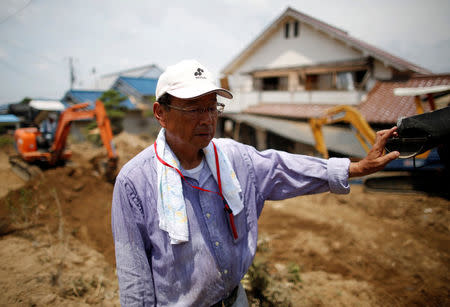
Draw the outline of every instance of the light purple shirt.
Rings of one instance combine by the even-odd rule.
[[[241,185],[244,210],[234,217],[239,237],[234,241],[221,198],[218,195],[193,189],[186,183],[182,181],[189,226],[189,242],[175,245],[170,244],[170,239],[167,233],[159,229],[157,207],[157,183],[156,164],[160,163],[155,155],[153,146],[149,146],[125,165],[118,176],[114,189],[112,209],[112,226],[115,244],[116,260],[120,291],[121,306],[210,306],[227,296],[239,283],[252,263],[257,246],[258,226],[257,222],[263,208],[265,200],[279,200],[301,195],[330,191],[334,193],[344,194],[349,192],[348,177],[349,160],[334,158],[327,160],[272,150],[259,152],[253,147],[241,144],[230,139],[215,139],[214,141],[228,157]],[[199,182],[191,178],[186,179],[192,184],[213,191],[218,191],[218,186],[208,166],[204,163]]]

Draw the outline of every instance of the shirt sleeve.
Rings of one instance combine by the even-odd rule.
[[[118,177],[114,189],[112,207],[112,228],[115,246],[116,264],[120,294],[120,301],[122,306],[152,306],[156,305],[153,278],[150,267],[141,233],[145,227],[139,221],[143,219],[142,205],[132,184]]]
[[[248,145],[247,150],[249,162],[253,167],[255,175],[257,188],[262,196],[263,200],[277,200],[289,198],[301,195],[312,194],[330,191],[330,192],[340,194],[345,194],[349,193],[348,172],[350,160],[345,158],[339,158],[323,159],[309,156],[293,154],[281,151],[271,150],[267,150],[260,152]]]

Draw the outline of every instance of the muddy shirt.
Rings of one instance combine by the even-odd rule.
[[[234,218],[239,238],[234,240],[222,200],[218,195],[193,189],[186,182],[182,181],[189,226],[189,242],[172,245],[168,234],[159,228],[157,208],[157,182],[156,163],[160,163],[156,158],[153,146],[149,146],[125,165],[118,176],[114,189],[112,209],[112,227],[115,245],[117,272],[122,306],[210,306],[227,296],[240,281],[250,266],[256,252],[258,229],[257,221],[262,211],[265,200],[279,200],[302,195],[329,191],[346,195],[349,191],[348,178],[349,160],[333,158],[327,160],[272,150],[259,152],[253,147],[241,144],[230,139],[215,139],[214,141],[228,157],[235,171],[241,186],[244,209]],[[191,184],[213,191],[218,191],[218,186],[205,162],[199,180],[186,177]]]

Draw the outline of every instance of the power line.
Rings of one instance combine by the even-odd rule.
[[[14,13],[8,16],[2,20],[0,21],[0,25],[4,23],[10,19],[11,18],[17,15],[21,12],[31,4],[32,0],[30,0],[27,4],[20,9]]]
[[[35,81],[35,77],[32,76],[26,72],[23,71],[19,69],[13,65],[0,58],[0,63],[7,67],[8,68],[13,71],[30,79],[31,80]]]
[[[10,45],[15,48],[21,49],[23,51],[32,55],[40,58],[44,60],[50,64],[53,64],[61,67],[62,63],[59,63],[52,59],[44,55],[38,53],[22,46],[14,42],[7,39],[0,39],[0,42],[2,42]]]
[[[48,81],[40,80],[38,75],[31,75],[31,74],[23,70],[18,68],[14,65],[8,62],[1,58],[0,59],[0,65],[1,65],[16,73],[17,74],[22,76],[31,81],[45,83],[43,82],[47,82],[50,84],[55,85],[55,84],[60,88],[63,86],[60,79],[50,78],[52,79]],[[4,97],[0,97],[0,100],[4,101],[0,101],[0,105],[1,104],[7,103],[7,102]],[[5,85],[9,81],[13,83],[12,78],[8,78],[8,81],[2,81]],[[23,89],[24,91],[26,86],[22,86],[22,91]],[[44,86],[48,88],[50,87],[48,86]],[[27,90],[29,92],[32,90]],[[12,99],[7,99],[10,100]]]
[[[33,81],[37,82],[42,81],[39,75],[31,74],[30,73],[19,68],[17,66],[10,63],[0,58],[0,64],[8,68],[12,71],[25,77]],[[55,79],[54,77],[50,77],[50,81],[54,84],[60,85],[64,85],[63,84],[60,79],[60,78]]]

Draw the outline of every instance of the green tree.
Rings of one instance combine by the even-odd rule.
[[[32,100],[31,98],[27,96],[28,97],[23,98],[21,102],[20,103],[28,105],[31,101]]]
[[[121,103],[127,99],[127,97],[122,95],[122,94],[115,90],[111,89],[112,90],[105,91],[99,99],[103,102],[110,120],[115,119],[123,119],[125,115],[125,108],[120,105]]]

